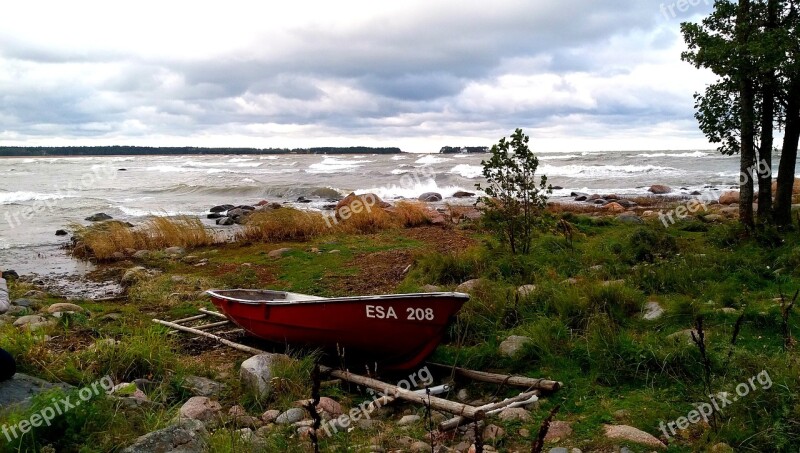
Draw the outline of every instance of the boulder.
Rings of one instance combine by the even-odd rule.
[[[672,192],[672,188],[668,186],[664,185],[653,185],[647,190],[650,192],[654,194],[665,194],[670,193]]]
[[[27,316],[22,316],[18,318],[14,321],[13,326],[18,327],[28,326],[33,325],[39,325],[48,322],[46,318],[40,315],[25,315]]]
[[[366,209],[363,207],[370,207],[370,209],[377,207],[384,208],[390,207],[390,204],[382,200],[375,193],[369,193],[358,195],[351,193],[336,204],[335,210],[338,217],[340,209],[347,206],[348,207],[357,200],[363,205],[360,209]]]
[[[291,248],[278,248],[280,249],[273,250],[267,253],[270,258],[279,258],[281,257],[292,250]]]
[[[216,401],[212,400],[207,397],[196,396],[189,399],[179,410],[180,418],[185,419],[198,420],[204,422],[216,422],[220,420],[222,408],[220,404]]]
[[[454,291],[458,292],[467,293],[473,291],[477,287],[481,280],[479,279],[473,279],[464,282],[457,286]]]
[[[502,439],[506,432],[500,427],[493,424],[490,424],[484,428],[482,436],[485,441],[494,442]]]
[[[191,375],[185,377],[181,386],[196,396],[201,396],[208,397],[220,394],[225,387],[222,383],[203,377]]]
[[[56,236],[64,236],[68,235],[68,232],[66,230],[62,229],[58,229],[55,233]]]
[[[725,205],[730,205],[739,202],[740,196],[739,191],[726,191],[721,194],[719,199],[719,203]]]
[[[171,247],[169,247],[165,249],[164,248],[164,252],[170,255],[181,255],[185,253],[185,249],[181,247],[175,246]]]
[[[31,403],[33,397],[44,392],[57,388],[64,390],[68,390],[72,388],[69,384],[53,384],[38,378],[21,373],[16,373],[11,379],[0,382],[0,408],[6,409],[12,406],[28,407]]]
[[[275,421],[281,413],[279,410],[271,409],[273,410],[268,410],[263,413],[261,417],[262,420],[266,423],[271,423]]]
[[[581,195],[574,198],[574,201],[586,201],[588,200],[588,196],[586,195]]]
[[[147,269],[141,266],[136,266],[126,270],[121,279],[120,282],[123,286],[128,286],[132,285],[141,280],[148,278],[149,276]]]
[[[664,314],[664,310],[657,301],[650,301],[645,304],[643,313],[642,318],[646,320],[654,320],[659,318]]]
[[[236,206],[228,204],[224,204],[226,205],[221,205],[212,207],[209,211],[210,212],[215,213],[226,212],[229,210],[234,208]]]
[[[625,425],[604,425],[605,436],[609,439],[620,441],[627,441],[647,446],[648,448],[665,449],[667,448],[665,444],[655,437],[650,434],[633,427]]]
[[[254,393],[260,396],[267,396],[271,389],[273,355],[269,354],[261,354],[251,357],[243,362],[240,369],[240,378],[244,387]]]
[[[622,213],[626,211],[626,209],[618,203],[614,202],[613,202],[606,204],[604,207],[605,210],[611,213]]]
[[[330,200],[340,200],[343,198],[340,192],[334,189],[325,187],[326,188],[318,188],[312,191],[310,195],[317,197]]]
[[[700,217],[700,219],[706,222],[722,222],[726,219],[723,215],[715,214],[710,214]]]
[[[545,442],[556,442],[560,440],[564,440],[571,435],[573,431],[571,427],[571,424],[565,421],[551,421],[548,431],[545,437]]]
[[[514,357],[520,353],[526,344],[528,344],[532,341],[530,338],[523,336],[513,335],[508,337],[500,344],[499,349],[500,354],[507,357]]]
[[[418,199],[419,201],[428,202],[437,202],[442,200],[442,195],[438,193],[434,192],[426,192],[419,196]]]
[[[7,271],[3,271],[0,275],[1,278],[7,280],[14,280],[19,279],[19,276],[17,272],[13,270],[5,270]]]
[[[275,420],[275,423],[281,425],[293,424],[302,420],[305,418],[305,409],[296,407],[288,410],[279,415]]]
[[[96,222],[110,220],[114,218],[109,215],[104,213],[97,213],[85,218],[86,221]]]
[[[452,196],[452,197],[457,198],[467,198],[474,197],[475,193],[463,191],[456,191]]]
[[[630,208],[638,206],[638,204],[630,200],[624,199],[616,199],[615,202],[626,208]]]
[[[131,445],[123,450],[122,453],[191,453],[201,451],[206,451],[208,447],[207,442],[208,433],[204,425],[201,421],[189,419],[190,420],[182,420],[178,423],[157,431],[141,436]]]
[[[224,216],[224,214],[220,212],[213,212],[215,213],[211,213],[207,214],[206,218],[209,219],[216,219],[223,218]]]
[[[644,220],[642,220],[639,216],[635,214],[630,212],[626,212],[617,216],[617,219],[623,223],[630,224],[644,224]]]
[[[230,226],[236,224],[236,222],[233,218],[229,217],[221,217],[217,219],[215,223],[218,225],[225,226]]]
[[[48,313],[79,313],[84,311],[83,307],[70,303],[55,303],[48,307],[47,310]]]
[[[529,296],[531,294],[536,290],[536,285],[530,284],[526,284],[528,285],[523,285],[518,287],[517,289],[517,293],[520,297],[524,298]]]
[[[500,412],[497,417],[504,421],[519,421],[526,422],[531,420],[531,416],[529,412],[525,409],[518,407],[514,408],[506,408]]]
[[[132,257],[136,259],[144,259],[148,256],[150,252],[147,250],[138,250],[132,254]]]
[[[405,426],[413,424],[418,422],[421,418],[419,415],[405,415],[397,422],[397,426]]]
[[[442,290],[439,286],[427,284],[421,287],[424,293],[425,292],[439,292]]]
[[[321,412],[323,411],[332,416],[331,418],[337,417],[343,414],[343,409],[341,405],[336,401],[331,398],[327,397],[320,397],[320,401],[317,406],[317,410]]]

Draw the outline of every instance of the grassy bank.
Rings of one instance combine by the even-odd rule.
[[[800,235],[765,233],[748,238],[733,223],[709,224],[694,219],[665,228],[655,220],[643,225],[621,223],[617,219],[561,214],[576,230],[570,241],[556,232],[539,234],[528,257],[510,256],[476,222],[440,227],[401,228],[405,221],[387,229],[362,227],[351,230],[319,229],[315,220],[271,222],[268,218],[241,243],[196,245],[190,257],[153,252],[135,262],[157,272],[132,284],[126,301],[101,303],[77,302],[90,313],[64,317],[55,324],[30,333],[7,324],[0,326],[0,345],[19,358],[21,372],[82,387],[110,374],[117,383],[145,377],[155,384],[149,395],[153,403],[131,408],[113,400],[100,398],[9,445],[0,438],[0,450],[29,452],[51,444],[59,451],[114,451],[143,434],[167,425],[189,394],[182,382],[186,375],[201,375],[223,382],[227,389],[217,396],[225,407],[240,403],[251,413],[290,408],[292,401],[310,396],[309,359],[280,369],[278,390],[265,400],[243,392],[238,381],[238,366],[248,355],[168,333],[149,320],[154,317],[173,319],[195,314],[198,307],[210,305],[200,292],[209,288],[270,288],[328,296],[420,291],[427,284],[450,290],[466,280],[480,279],[443,346],[435,352],[434,361],[563,381],[567,387],[543,400],[528,422],[491,420],[506,431],[494,444],[499,451],[528,451],[542,420],[555,405],[563,405],[555,419],[571,423],[573,434],[548,446],[578,447],[585,451],[610,451],[624,444],[634,451],[652,451],[639,445],[606,439],[603,425],[624,423],[663,439],[659,424],[685,416],[710,393],[725,392],[735,396],[736,386],[765,371],[773,385],[760,385],[730,405],[711,423],[697,423],[669,438],[669,451],[706,451],[722,441],[740,451],[791,451],[800,441],[800,401],[798,391],[800,368],[794,342],[784,343],[783,312],[777,298],[800,289]],[[373,427],[340,433],[322,441],[323,451],[351,449],[376,442],[387,448],[402,448],[404,435],[423,440],[426,432],[422,422],[405,429],[393,424],[406,410],[424,416],[424,409],[400,405],[386,411]],[[311,444],[288,427],[274,426],[262,451],[307,451]],[[216,451],[236,451],[244,448],[231,425],[215,432],[210,439]],[[348,408],[370,397],[341,385],[322,389]],[[518,357],[508,358],[498,353],[499,344],[511,334],[531,338]],[[516,392],[493,386],[473,385],[467,389],[477,400]],[[702,317],[706,354],[685,335]],[[665,312],[655,320],[644,320],[641,313],[649,302],[656,302]],[[0,425],[29,417],[30,411],[0,417]],[[33,288],[17,283],[11,285],[12,297],[18,297]],[[789,332],[797,337],[796,314],[789,314]],[[526,295],[517,293],[520,285],[536,285]],[[279,248],[292,249],[278,258],[268,253]],[[40,298],[32,311],[56,301]],[[105,342],[93,349],[95,342],[107,338],[120,343]],[[121,270],[134,262],[113,264]]]

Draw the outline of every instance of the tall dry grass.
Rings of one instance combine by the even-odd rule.
[[[291,208],[281,208],[270,211],[255,211],[248,216],[247,221],[241,232],[237,234],[237,239],[249,241],[279,242],[284,241],[306,241],[323,233],[327,228],[327,224],[322,214],[317,212],[303,211]]]
[[[188,216],[171,218],[163,217],[155,217],[145,221],[141,226],[131,227],[121,222],[113,221],[96,224],[89,226],[73,225],[74,235],[76,239],[76,243],[73,254],[79,257],[88,258],[92,257],[101,260],[109,260],[116,252],[123,253],[128,249],[137,250],[157,250],[175,246],[187,248],[193,248],[212,244],[216,242],[214,236],[210,230],[205,227],[200,219]]]
[[[429,224],[430,223],[429,210],[423,203],[410,201],[401,201],[396,203],[393,209],[392,214],[399,219],[403,227],[411,227]]]

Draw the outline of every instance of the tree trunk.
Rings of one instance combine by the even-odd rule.
[[[749,0],[739,0],[739,6],[737,16],[736,32],[739,56],[742,60],[742,67],[738,77],[741,107],[741,119],[740,184],[740,201],[739,208],[740,222],[750,229],[754,226],[753,209],[753,193],[754,185],[752,173],[752,166],[755,160],[754,127],[755,122],[754,105],[755,93],[749,52],[746,50],[750,40],[750,18],[751,4]]]
[[[776,224],[783,226],[792,225],[791,213],[793,189],[795,176],[795,171],[798,149],[798,141],[800,141],[800,74],[795,74],[791,82],[788,93],[783,145],[779,173],[777,180],[777,187],[774,216]]]
[[[773,131],[774,123],[776,87],[777,81],[776,72],[769,58],[769,67],[765,73],[762,91],[762,99],[761,134],[759,158],[757,167],[758,171],[758,210],[757,215],[759,223],[768,223],[772,221],[772,154],[774,142],[774,135]],[[771,33],[777,28],[779,0],[769,0],[767,22],[765,27],[768,39],[771,39]]]

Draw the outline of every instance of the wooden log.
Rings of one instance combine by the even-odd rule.
[[[320,367],[320,370],[336,378],[367,387],[380,392],[387,396],[396,398],[422,405],[428,405],[433,409],[439,410],[464,417],[471,420],[479,420],[485,417],[485,411],[468,405],[451,401],[433,396],[421,395],[412,392],[390,384],[371,378],[350,373],[346,371],[336,370],[326,367]]]
[[[215,340],[222,344],[238,350],[256,355],[263,354],[268,354],[276,356],[280,356],[280,354],[274,354],[255,348],[239,344],[210,333],[170,322],[157,319],[152,319],[153,322],[178,330],[196,334],[194,335],[204,336]]]
[[[224,319],[228,319],[227,316],[222,313],[205,309],[201,307],[198,311],[205,314],[215,316]]]
[[[502,401],[494,403],[490,403],[479,407],[477,409],[482,410],[486,413],[498,409],[503,408],[516,402],[525,401],[535,395],[538,396],[540,393],[539,389],[522,393],[514,397],[508,398]],[[465,417],[457,416],[453,418],[442,422],[439,425],[440,431],[446,431],[454,429],[461,425],[463,423],[469,421],[464,418]]]
[[[222,326],[227,325],[231,322],[228,321],[221,321],[219,322],[211,323],[193,327],[198,330],[203,330],[210,329]]]
[[[205,314],[199,314],[201,315],[197,315],[189,317],[171,321],[172,322],[176,324],[182,324],[182,323],[196,320],[204,318],[208,315]]]
[[[504,384],[516,387],[549,391],[558,391],[564,384],[556,381],[534,378],[530,378],[521,376],[505,375],[468,369],[435,363],[429,363],[429,365],[452,370],[459,376],[478,381],[497,384]]]

